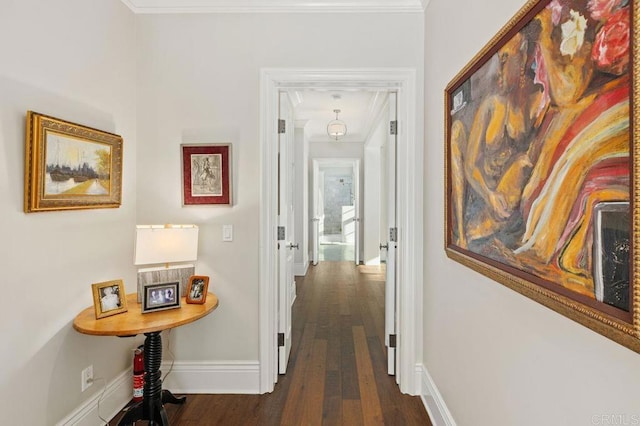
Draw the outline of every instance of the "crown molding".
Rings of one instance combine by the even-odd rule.
[[[309,0],[265,0],[261,1],[251,0],[120,0],[131,10],[137,14],[187,14],[210,13],[422,13],[429,0],[352,0],[348,1],[332,0],[319,1]]]

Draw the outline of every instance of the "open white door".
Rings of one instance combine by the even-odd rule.
[[[280,91],[279,102],[279,113],[278,132],[279,136],[278,185],[278,312],[278,373],[285,375],[292,344],[292,304],[295,298],[294,259],[294,249],[299,249],[294,237],[294,187],[293,182],[295,162],[294,151],[294,127],[293,110],[287,93]]]
[[[398,346],[397,335],[398,324],[397,317],[397,309],[398,283],[396,271],[396,267],[398,260],[398,234],[396,222],[397,200],[397,115],[397,93],[391,92],[389,96],[389,133],[387,145],[387,183],[387,243],[385,297],[385,343],[387,347],[388,363],[388,375],[396,375],[398,369],[396,368],[399,357],[397,351]]]
[[[360,173],[360,161],[355,159],[352,170],[353,175],[352,177],[353,181],[354,224],[354,251],[355,263],[357,267],[360,263],[360,204],[359,191],[360,185],[359,181]]]
[[[319,165],[317,160],[313,160],[312,194],[312,213],[313,211],[312,220],[312,264],[317,266],[319,259],[320,243],[320,239],[322,223],[322,217],[324,208],[323,203],[323,185],[321,185],[321,174],[319,170]]]

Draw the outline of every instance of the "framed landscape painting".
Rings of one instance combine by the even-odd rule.
[[[119,207],[121,202],[122,178],[122,138],[118,135],[91,128],[34,112],[28,110],[25,151],[25,183],[24,206],[25,212]]]
[[[183,200],[183,205],[231,205],[231,144],[198,144],[196,145],[181,145],[182,152]]]
[[[640,283],[635,247],[639,247],[640,215],[638,208],[640,152],[635,142],[639,116],[634,89],[638,81],[638,6],[634,0],[537,0],[528,2],[445,88],[445,248],[448,256],[640,353]]]

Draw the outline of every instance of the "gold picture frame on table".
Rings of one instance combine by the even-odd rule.
[[[126,312],[128,311],[126,294],[122,280],[112,280],[104,282],[92,284],[93,299],[96,319],[102,318]]]
[[[633,108],[640,96],[631,89],[638,84],[639,11],[637,1],[535,0],[529,1],[445,88],[445,248],[447,256],[640,353],[640,280],[637,256],[640,240],[640,150],[633,137],[640,127],[639,108]]]
[[[121,136],[34,112],[28,110],[26,124],[24,209],[25,213],[47,211],[120,207],[121,202],[122,180],[122,147],[123,141]]]

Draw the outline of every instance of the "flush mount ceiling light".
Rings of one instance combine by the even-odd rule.
[[[327,126],[327,132],[329,136],[337,141],[340,138],[346,135],[347,131],[346,125],[343,121],[339,120],[338,116],[341,111],[340,109],[334,109],[333,111],[336,115],[336,119],[329,122]]]

